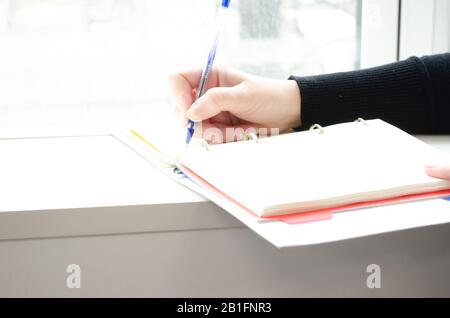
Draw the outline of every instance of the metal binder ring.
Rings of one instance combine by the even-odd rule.
[[[257,143],[259,142],[259,138],[258,137],[255,133],[251,132],[245,134],[244,139],[245,141],[250,140],[252,140],[256,142]]]
[[[362,118],[357,118],[359,119],[355,120],[355,122],[359,122],[367,126],[369,124]]]
[[[311,126],[310,129],[311,130],[316,130],[321,134],[325,132],[323,127],[317,124],[315,124]]]
[[[206,140],[202,138],[203,139],[198,139],[198,143],[205,149],[208,151],[210,150],[210,147],[207,141]]]

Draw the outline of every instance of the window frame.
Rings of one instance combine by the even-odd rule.
[[[399,36],[400,10],[401,0],[362,0],[361,19],[361,68],[366,68],[393,62],[398,60]]]
[[[400,30],[399,53],[399,58],[404,59],[414,55],[419,56],[441,53],[450,51],[450,1],[446,0],[401,0],[401,21]]]
[[[450,52],[450,1],[446,0],[362,0],[361,21],[361,68],[371,67],[397,61],[413,56],[420,56],[441,53]]]

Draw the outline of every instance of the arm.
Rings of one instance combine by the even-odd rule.
[[[217,142],[240,140],[244,137],[242,130],[264,128],[277,128],[282,132],[295,128],[307,129],[314,123],[325,125],[354,120],[359,117],[366,119],[380,118],[410,133],[434,133],[439,134],[450,133],[450,53],[420,58],[414,57],[404,61],[364,70],[308,77],[297,77],[291,76],[290,80],[276,80],[253,76],[244,73],[219,69],[214,71],[206,94],[194,102],[193,93],[199,80],[201,71],[197,70],[174,74],[170,79],[174,100],[181,123],[185,124],[187,115],[194,121],[203,121],[203,138]],[[431,176],[450,180],[450,163],[430,163],[426,168],[426,172]],[[211,127],[217,136],[206,134]],[[232,134],[225,133],[231,128]]]
[[[324,126],[335,123],[351,121],[359,117],[366,119],[380,118],[410,133],[441,134],[450,133],[450,53],[420,58],[413,57],[403,61],[369,69],[349,72],[307,77],[299,77],[291,76],[299,86],[301,94],[301,115],[302,129],[308,129],[313,123],[318,123]]]

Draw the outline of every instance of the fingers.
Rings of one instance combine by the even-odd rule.
[[[200,121],[208,119],[215,116],[220,113],[224,111],[233,111],[234,109],[239,110],[239,104],[243,102],[239,100],[239,95],[237,87],[216,87],[209,90],[190,107],[187,112],[187,117],[194,121]]]
[[[187,84],[189,88],[189,93],[193,88],[197,87],[198,84],[200,80],[202,70],[198,69],[193,69],[195,70],[189,70],[175,73],[170,76],[169,77],[169,83],[173,89],[174,94],[178,91],[175,89],[179,86],[176,85],[180,83]]]
[[[189,108],[195,100],[197,87],[200,81],[202,71],[198,69],[175,73],[169,77],[169,84],[174,105],[175,103],[177,117],[185,124],[187,120],[186,113]],[[223,72],[215,68],[209,75],[208,82],[206,88],[208,90],[218,85],[218,74]]]
[[[425,171],[428,175],[432,177],[441,179],[448,180],[450,181],[450,163],[448,164],[430,164],[425,166]]]
[[[214,144],[231,142],[244,140],[246,135],[250,133],[258,134],[258,130],[262,128],[257,125],[245,124],[246,125],[233,126],[222,124],[203,122],[201,128],[201,137],[209,143]],[[198,129],[198,130],[200,134],[200,129]]]
[[[185,121],[185,114],[188,108],[190,107],[194,100],[193,93],[192,93],[198,82],[202,73],[199,69],[194,71],[190,71],[177,73],[169,77],[169,84],[173,99],[176,109],[177,116],[183,121]]]

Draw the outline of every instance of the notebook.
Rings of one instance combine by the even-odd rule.
[[[197,188],[216,200],[226,201],[228,206],[233,206],[259,221],[280,220],[289,223],[295,223],[330,218],[333,213],[360,208],[435,197],[450,196],[450,182],[433,178],[426,175],[423,168],[424,163],[442,155],[439,151],[401,130],[379,119],[365,121],[361,120],[324,127],[315,124],[311,130],[263,138],[254,137],[244,141],[209,146],[202,140],[194,140],[188,148],[183,145],[184,133],[179,131],[174,139],[167,137],[161,130],[152,132],[132,130],[128,132],[129,136],[154,155],[152,160],[170,175],[177,174],[179,178],[196,184]]]

